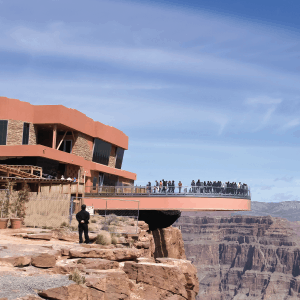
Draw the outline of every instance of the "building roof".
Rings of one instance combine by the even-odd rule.
[[[21,120],[25,122],[36,124],[59,124],[63,125],[90,136],[101,139],[115,145],[127,150],[128,148],[128,136],[121,131],[111,126],[109,126],[94,120],[88,117],[84,114],[75,109],[68,108],[62,105],[35,105],[15,99],[11,99],[6,97],[0,97],[0,119],[4,119]]]

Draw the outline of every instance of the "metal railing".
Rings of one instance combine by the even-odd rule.
[[[87,205],[86,211],[92,209],[90,223],[90,230],[96,233],[100,230],[105,230],[111,233],[120,234],[137,234],[138,232],[139,209],[140,205],[140,201],[136,200],[105,198],[95,200],[97,207]],[[71,197],[70,206],[70,212],[69,225],[76,223],[76,212],[80,210],[81,204],[86,204],[85,197]]]
[[[86,194],[106,196],[138,196],[142,195],[153,196],[186,196],[209,197],[229,197],[250,199],[251,195],[250,188],[247,186],[238,187],[216,186],[167,186],[160,187],[156,186],[93,186],[86,186]]]

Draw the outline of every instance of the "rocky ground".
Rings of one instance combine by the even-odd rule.
[[[199,288],[196,268],[190,262],[186,260],[180,230],[172,227],[156,230],[151,232],[145,222],[139,221],[136,234],[123,234],[119,236],[113,236],[113,242],[110,234],[102,231],[103,237],[100,241],[96,234],[90,233],[92,244],[78,244],[78,234],[65,228],[51,230],[45,229],[23,228],[19,230],[8,229],[0,230],[0,299],[21,299],[25,300],[42,299],[73,300],[91,299],[115,300],[120,299],[167,300],[176,300],[195,299]],[[105,240],[105,236],[109,241]]]

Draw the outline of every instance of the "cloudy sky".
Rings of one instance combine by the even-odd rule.
[[[300,0],[244,0],[167,0],[163,1],[67,0],[0,0],[0,95],[36,104],[59,104],[78,109],[93,119],[118,128],[129,136],[129,149],[124,155],[123,169],[137,173],[137,184],[142,185],[155,179],[180,180],[188,186],[192,179],[231,181],[243,181],[251,187],[253,201],[272,201],[299,200],[300,190],[299,160],[300,118],[300,20],[298,14],[300,10]]]

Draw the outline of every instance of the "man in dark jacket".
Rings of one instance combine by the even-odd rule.
[[[79,223],[78,227],[79,233],[79,243],[83,243],[82,235],[84,231],[85,240],[85,244],[89,244],[88,227],[90,216],[89,212],[86,211],[86,205],[84,204],[81,206],[82,210],[76,214],[76,218]]]

